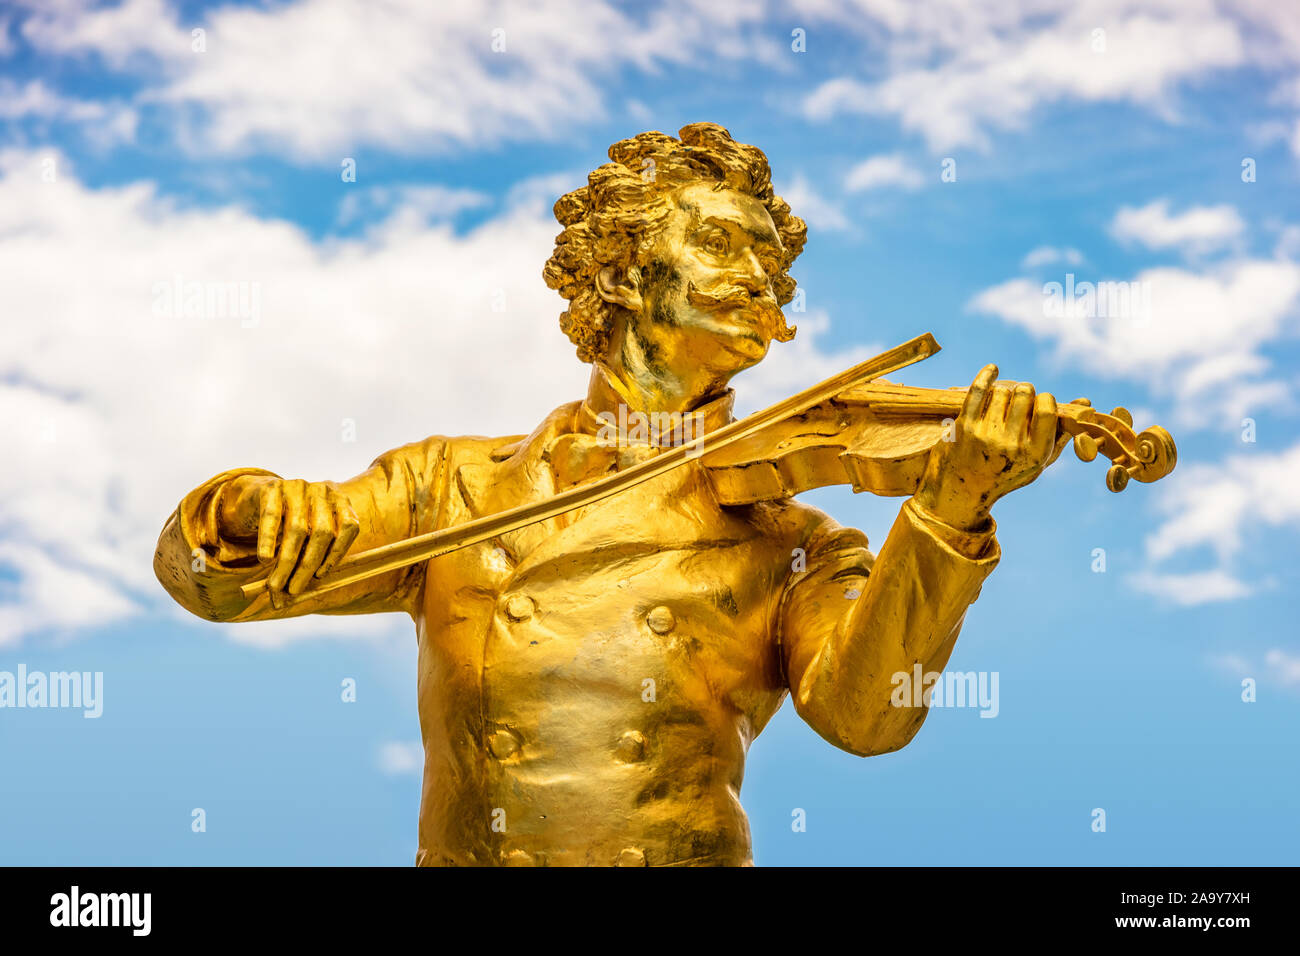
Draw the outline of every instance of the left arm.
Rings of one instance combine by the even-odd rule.
[[[814,533],[808,549],[808,570],[788,584],[780,606],[778,627],[785,674],[797,711],[824,739],[860,756],[890,752],[908,744],[925,719],[928,705],[913,706],[912,696],[894,692],[915,680],[915,675],[941,671],[953,650],[964,616],[1000,557],[990,510],[996,499],[1033,481],[1052,458],[1056,436],[1056,403],[1051,395],[1036,396],[1031,385],[995,382],[997,366],[986,366],[974,381],[949,441],[932,449],[925,476],[915,494],[904,506],[878,557],[873,559],[861,534],[828,523]]]
[[[941,671],[950,656],[966,612],[1001,556],[992,528],[976,536],[944,527],[909,500],[903,507],[879,555],[873,559],[860,532],[831,526],[821,528],[808,549],[808,570],[789,585],[781,610],[781,642],[787,680],[797,712],[814,730],[837,747],[865,757],[899,749],[911,740],[927,716],[927,707],[914,707],[911,695],[894,694],[902,674],[912,683],[917,665],[922,674]]]

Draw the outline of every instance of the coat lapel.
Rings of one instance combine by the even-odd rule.
[[[541,453],[550,440],[570,429],[577,403],[570,403],[553,411],[531,435],[519,442],[493,450],[489,462],[463,464],[456,471],[457,486],[468,509],[475,519],[549,497],[555,493],[555,480],[550,466]],[[501,535],[498,542],[516,564],[559,529],[559,521],[551,519]]]
[[[533,565],[554,555],[589,547],[593,542],[582,540],[594,525],[585,519],[616,507],[629,516],[627,523],[616,521],[600,525],[604,530],[617,530],[621,542],[648,541],[694,529],[655,526],[661,522],[674,523],[669,514],[696,497],[707,485],[694,461],[619,496],[608,498],[573,513],[528,526],[499,536],[500,545],[515,565]],[[493,449],[488,460],[463,464],[456,470],[456,482],[466,506],[475,519],[553,496],[557,492],[555,472],[545,453],[553,439],[576,430],[583,402],[573,402],[555,409],[528,438]],[[708,408],[706,428],[713,429],[731,420],[732,395],[731,391]],[[631,502],[626,495],[637,496]]]

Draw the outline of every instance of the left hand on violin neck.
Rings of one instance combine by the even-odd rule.
[[[1049,393],[1037,394],[1032,384],[997,381],[998,366],[986,365],[975,378],[958,416],[950,423],[943,439],[931,449],[925,473],[915,495],[918,505],[945,523],[963,530],[973,531],[987,527],[992,505],[1003,496],[1032,482],[1055,457],[1058,436],[1056,399]]]

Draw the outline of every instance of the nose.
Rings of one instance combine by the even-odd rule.
[[[735,276],[735,282],[755,296],[759,295],[766,291],[768,283],[768,277],[757,256],[752,250],[746,250],[741,265]]]

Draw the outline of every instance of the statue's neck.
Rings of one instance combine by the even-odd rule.
[[[651,361],[639,343],[629,337],[617,348],[611,348],[606,355],[594,363],[588,394],[588,405],[593,408],[604,408],[624,404],[632,411],[688,412],[714,401],[728,392],[728,376],[699,363],[689,361],[678,355],[662,356],[669,361]]]

